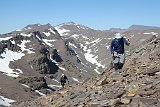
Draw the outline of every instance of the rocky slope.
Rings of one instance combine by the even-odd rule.
[[[89,78],[97,76],[98,74],[102,74],[105,69],[110,65],[111,57],[108,51],[109,45],[111,41],[114,37],[114,31],[105,31],[95,30],[82,25],[77,24],[72,22],[68,22],[54,27],[49,24],[44,25],[36,24],[27,26],[20,30],[17,30],[0,36],[0,82],[0,98],[0,102],[6,101],[5,98],[8,98],[9,101],[18,103],[21,102],[36,99],[42,96],[52,93],[56,90],[61,88],[58,81],[62,73],[66,74],[70,81],[68,90],[73,88],[78,94],[76,87],[79,88],[75,85],[78,84],[83,83],[82,87],[79,87],[85,90],[84,86],[89,88],[88,89],[92,90],[91,84],[94,85],[98,80],[94,79],[93,83],[91,78],[89,80],[92,84],[84,82]],[[160,29],[148,29],[146,30],[127,30],[122,33],[124,37],[129,38],[131,43],[130,48],[126,46],[126,55],[130,55],[137,48],[143,46],[147,43],[149,43],[154,39],[159,37]],[[55,95],[59,94],[59,92],[54,92]],[[112,71],[105,71],[107,72],[112,74]],[[63,92],[65,91],[61,89],[60,93]],[[136,53],[142,50],[137,50]],[[142,51],[146,51],[143,48]],[[139,57],[138,53],[136,57]],[[105,74],[106,76],[111,74]],[[11,105],[8,102],[7,105]],[[131,57],[127,60],[132,59]],[[89,86],[84,84],[89,84]]]
[[[125,65],[122,70],[116,72],[111,68],[113,67],[108,67],[104,72],[97,76],[92,78],[90,78],[85,81],[81,84],[77,85],[73,85],[64,89],[59,90],[47,96],[42,97],[33,101],[22,102],[22,103],[15,105],[15,107],[26,107],[30,106],[35,107],[44,107],[42,106],[49,107],[159,107],[160,105],[160,65],[159,67],[160,61],[160,37],[158,36],[154,36],[147,41],[143,41],[142,45],[132,51],[131,55],[127,56],[126,62]]]

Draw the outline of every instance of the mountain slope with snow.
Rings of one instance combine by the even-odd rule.
[[[0,84],[0,95],[6,98],[14,100],[15,102],[19,102],[34,99],[40,96],[49,94],[60,88],[59,81],[61,74],[64,73],[69,79],[70,83],[69,85],[75,84],[79,84],[83,82],[90,77],[96,76],[102,73],[110,64],[112,57],[109,52],[110,41],[114,38],[116,32],[110,31],[105,31],[95,30],[82,25],[71,22],[68,23],[64,23],[60,25],[54,27],[49,24],[43,25],[39,24],[29,25],[19,30],[14,31],[0,36],[0,81],[2,81]],[[154,38],[159,36],[160,30],[158,29],[150,30],[128,30],[122,33],[123,36],[130,39],[131,45],[130,47],[126,47],[126,56],[128,55],[140,46],[150,41]]]
[[[98,75],[95,77],[91,77],[89,78],[85,81],[80,84],[70,86],[63,89],[57,91],[47,96],[40,97],[40,98],[32,101],[22,102],[13,106],[14,107],[20,107],[24,106],[29,107],[29,106],[52,107],[140,107],[138,106],[145,107],[159,107],[160,105],[160,100],[159,102],[160,94],[160,79],[159,81],[160,73],[160,55],[159,51],[160,47],[160,37],[157,33],[157,35],[151,35],[153,36],[149,40],[145,41],[135,49],[131,53],[127,58],[126,62],[122,70],[120,70],[116,72],[115,71],[111,66],[106,69],[102,74]],[[132,36],[131,40],[135,37],[133,36]],[[142,35],[145,36],[147,35]]]

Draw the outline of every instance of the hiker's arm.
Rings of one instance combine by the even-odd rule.
[[[110,53],[113,54],[113,42],[112,40],[111,45],[109,49]]]
[[[127,41],[124,37],[123,40],[126,45],[130,45],[129,38]]]

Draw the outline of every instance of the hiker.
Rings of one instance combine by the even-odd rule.
[[[60,79],[60,82],[62,86],[63,89],[64,87],[67,79],[68,81],[68,79],[63,73],[62,75]],[[69,84],[69,81],[68,82]]]
[[[122,69],[123,66],[125,61],[124,48],[124,44],[127,45],[131,44],[129,42],[129,40],[127,40],[123,37],[122,36],[120,33],[116,33],[116,35],[114,39],[112,40],[110,48],[110,51],[112,55],[113,59],[114,67],[115,71]]]

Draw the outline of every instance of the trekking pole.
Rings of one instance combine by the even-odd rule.
[[[131,49],[130,44],[128,45],[129,51],[129,56],[131,56]],[[129,39],[128,40],[129,42]]]

